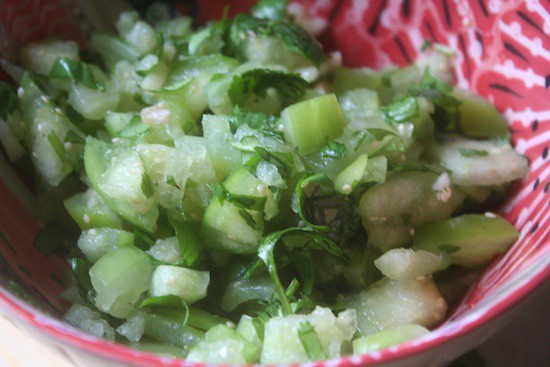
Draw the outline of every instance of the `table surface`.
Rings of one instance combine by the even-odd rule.
[[[541,367],[550,365],[550,302],[550,282],[537,293],[539,293],[536,299],[517,316],[509,325],[482,345],[478,350],[485,362],[483,367]],[[7,319],[0,315],[0,367],[27,367],[31,366],[50,367],[75,367],[66,361],[60,359],[45,347],[20,331]]]

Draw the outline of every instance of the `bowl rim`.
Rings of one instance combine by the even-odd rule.
[[[479,309],[473,308],[471,312],[454,321],[450,322],[439,327],[424,337],[368,354],[344,356],[336,359],[313,362],[316,366],[336,366],[347,367],[357,365],[365,365],[370,363],[379,364],[387,362],[393,362],[415,356],[444,345],[455,339],[462,337],[473,332],[517,306],[532,293],[550,279],[550,256],[543,256],[530,264],[524,272],[512,279],[508,289],[504,289],[502,293],[495,295],[495,299],[481,305]],[[182,366],[195,367],[216,366],[216,364],[189,362],[183,359],[165,357],[119,344],[112,343],[100,338],[88,335],[28,304],[4,287],[0,285],[0,307],[18,319],[37,329],[48,336],[69,346],[76,347],[91,354],[113,361],[129,364],[133,366],[156,366],[160,364],[166,366]],[[542,242],[546,245],[550,244],[550,231]],[[306,363],[311,367],[311,361]],[[293,364],[297,366],[306,364]]]

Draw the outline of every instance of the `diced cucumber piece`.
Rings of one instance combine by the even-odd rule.
[[[145,312],[140,310],[134,313],[122,324],[116,329],[117,333],[123,336],[130,341],[134,342],[138,342],[142,337],[145,330],[146,316]]]
[[[16,136],[12,132],[10,128],[6,122],[0,118],[0,141],[7,155],[8,159],[12,162],[20,159],[25,154],[25,150],[21,144]]]
[[[224,182],[225,189],[231,194],[246,196],[259,199],[265,198],[265,204],[263,210],[265,219],[268,220],[276,216],[279,212],[278,206],[275,200],[272,192],[266,185],[262,183],[251,173],[246,168],[242,167],[232,173]]]
[[[477,138],[505,137],[509,136],[510,132],[509,128],[506,122],[498,112],[493,104],[484,98],[470,91],[455,89],[453,94],[463,102],[458,108],[460,129],[463,134],[470,137]]]
[[[69,92],[69,102],[73,108],[85,118],[94,120],[103,119],[107,111],[115,109],[118,104],[119,96],[108,82],[105,90],[93,89],[87,87],[80,83],[72,83]]]
[[[274,292],[274,287],[270,278],[268,276],[244,280],[238,280],[228,284],[221,299],[221,307],[226,312],[232,312],[240,305],[248,301],[253,300],[269,301]]]
[[[165,344],[176,346],[180,348],[188,349],[203,339],[204,333],[196,328],[185,324],[186,313],[180,309],[164,308],[151,313],[147,312],[146,315],[144,335]]]
[[[110,34],[96,32],[92,34],[90,42],[94,50],[96,50],[110,68],[113,69],[119,61],[124,61],[135,62],[139,57],[141,53],[129,45],[121,38]]]
[[[452,260],[448,253],[442,251],[438,255],[428,251],[400,248],[393,249],[385,253],[374,261],[375,265],[386,277],[397,280],[404,280],[415,279],[418,277],[429,275],[437,271],[444,270],[452,264]]]
[[[101,316],[98,312],[93,311],[89,308],[75,303],[66,313],[63,318],[65,320],[70,324],[87,333],[99,338],[103,338],[114,343],[115,339],[115,334],[114,330]]]
[[[406,245],[412,241],[411,230],[421,224],[427,223],[449,217],[462,203],[464,195],[459,191],[451,189],[449,182],[440,188],[435,186],[440,176],[431,172],[418,172],[412,171],[393,175],[383,183],[375,186],[367,191],[361,198],[359,209],[363,225],[369,237],[369,244],[375,246],[383,251]]]
[[[228,119],[224,116],[204,115],[202,120],[203,132],[206,142],[206,148],[216,174],[219,179],[223,179],[241,164],[241,153],[231,146],[232,136]]]
[[[4,121],[8,126],[11,132],[19,141],[23,141],[26,136],[26,126],[20,111],[15,109],[12,114],[8,116],[6,120]]]
[[[256,346],[251,343],[234,330],[224,325],[219,324],[206,332],[204,341],[198,342],[190,351],[186,361],[195,362],[219,363],[246,364],[256,362],[259,352]]]
[[[364,154],[358,157],[355,161],[348,166],[337,175],[334,180],[335,189],[339,192],[345,194],[349,194],[362,179],[365,175],[368,163],[368,155]]]
[[[343,67],[339,67],[333,72],[334,84],[334,91],[339,94],[346,91],[363,88],[374,90],[378,90],[382,85],[382,75],[374,70],[367,68],[363,68],[355,69]]]
[[[214,54],[198,57],[188,58],[175,62],[172,67],[167,81],[168,85],[193,80],[197,82],[201,90],[206,85],[215,74],[224,74],[229,72],[238,66],[239,62],[235,59],[224,56],[220,54]]]
[[[149,292],[152,297],[157,297],[170,295],[174,295],[179,297],[189,304],[191,304],[205,297],[207,293],[207,289],[210,281],[210,274],[206,271],[198,271],[181,267],[166,265],[160,265],[154,271],[152,277]]]
[[[411,120],[414,125],[413,135],[420,140],[432,140],[434,136],[435,124],[431,116],[434,110],[434,106],[432,102],[422,97],[417,97],[416,100],[418,107],[418,117]]]
[[[236,331],[257,348],[259,354],[257,355],[256,360],[260,357],[261,349],[262,351],[263,343],[264,325],[262,321],[256,320],[251,317],[247,315],[242,315],[236,328]]]
[[[480,268],[498,254],[504,251],[515,242],[519,235],[518,230],[508,222],[500,216],[474,215],[464,215],[462,216],[417,227],[414,237],[414,248],[434,252],[446,251],[450,253],[453,263],[459,265],[471,268]]]
[[[377,156],[369,159],[366,169],[362,178],[360,182],[373,183],[383,183],[386,179],[388,162],[386,156]]]
[[[273,64],[282,65],[291,70],[307,66],[313,66],[312,63],[302,56],[287,49],[279,37],[248,37],[245,41],[241,43],[240,51],[246,60],[256,62],[260,64]]]
[[[119,112],[107,111],[105,115],[105,127],[111,136],[116,137],[129,126],[132,122],[140,120],[140,116],[135,113],[125,113]]]
[[[432,278],[426,278],[422,280],[413,280],[401,281],[385,278],[371,285],[368,289],[348,298],[343,302],[343,306],[357,310],[358,329],[362,335],[366,335],[403,325],[412,324],[418,324],[425,327],[433,326],[442,320],[447,310],[447,304],[440,294]]]
[[[121,13],[117,22],[116,23],[116,27],[120,35],[133,49],[137,51],[140,56],[153,52],[157,45],[156,38],[156,31],[148,24],[145,21],[139,20],[139,16],[137,12],[133,11],[126,11],[128,12]]]
[[[172,38],[184,38],[190,35],[191,32],[192,20],[190,17],[179,17],[174,19],[164,20],[160,22],[155,25],[155,31],[163,33],[165,37]]]
[[[29,74],[25,73],[21,79],[22,96],[19,101],[26,125],[27,135],[26,142],[30,149],[34,167],[40,177],[49,185],[56,186],[71,172],[78,161],[82,148],[81,144],[71,143],[65,141],[69,133],[84,139],[84,135],[57,109],[53,101],[43,93],[36,83],[32,80]]]
[[[363,119],[368,117],[377,115],[379,112],[379,107],[380,103],[377,91],[369,89],[361,88],[348,91],[338,96],[338,101],[347,120],[351,121],[355,119]]]
[[[201,230],[202,235],[206,238],[206,243],[232,253],[245,254],[250,254],[255,253],[258,245],[262,237],[264,223],[263,218],[259,213],[250,213],[249,211],[241,210],[228,201],[221,202],[216,196],[211,201],[206,210],[203,218]]]
[[[27,44],[22,47],[19,52],[20,60],[24,67],[38,74],[48,75],[53,65],[58,58],[68,58],[74,60],[79,60],[79,48],[77,43],[73,41],[46,41],[48,42],[33,43]]]
[[[104,201],[94,188],[90,188],[86,191],[75,195],[64,201],[64,205],[67,211],[80,228],[84,230],[93,228],[106,227],[122,229],[122,220],[116,214]]]
[[[397,69],[389,74],[388,78],[391,87],[393,91],[394,95],[400,96],[406,94],[408,89],[411,84],[421,82],[422,74],[418,66],[412,64],[404,68]]]
[[[147,177],[152,184],[155,190],[156,199],[164,208],[171,208],[181,206],[187,179],[191,176],[191,171],[192,157],[180,150],[163,145],[157,144],[143,144],[136,148],[142,161]]]
[[[147,197],[142,188],[145,173],[145,169],[137,151],[134,147],[127,147],[107,144],[91,137],[88,137],[85,148],[84,161],[87,175],[92,185],[102,197],[109,207],[124,219],[136,226],[148,232],[153,232],[158,215],[158,210],[154,201],[151,197]]]
[[[325,354],[329,359],[340,357],[342,353],[342,348],[345,343],[351,341],[357,325],[355,313],[351,310],[341,312],[336,318],[330,309],[318,307],[309,315],[292,315],[284,317],[273,317],[265,323],[264,342],[261,357],[261,364],[281,364],[306,362],[310,360],[306,351],[299,337],[298,332],[300,325],[309,322],[313,327]]]
[[[440,144],[435,144],[430,150],[430,155],[448,169],[452,172],[451,177],[453,182],[458,185],[469,186],[487,186],[496,185],[508,182],[524,177],[528,171],[528,161],[524,156],[515,151],[509,143],[503,142],[472,140],[456,137],[449,137],[448,141]]]
[[[196,183],[210,183],[217,182],[216,173],[214,170],[207,148],[208,144],[204,137],[192,136],[184,136],[174,141],[176,149],[186,152],[188,155],[193,157],[190,170],[191,172],[190,180]]]
[[[93,228],[88,230],[84,230],[79,237],[77,245],[87,259],[94,263],[107,253],[119,248],[132,246],[134,237],[132,233],[121,230],[109,228]]]
[[[397,327],[381,331],[373,334],[367,335],[353,341],[353,354],[365,354],[377,350],[400,344],[405,342],[428,334],[429,330],[422,326],[418,325],[402,325]]]
[[[307,154],[315,152],[324,145],[342,134],[345,124],[345,119],[335,94],[327,94],[304,101],[287,107],[281,114],[282,122],[284,126],[284,131],[287,141],[293,145],[298,147],[300,154]]]
[[[156,241],[154,246],[145,252],[157,260],[170,264],[174,264],[180,262],[182,259],[181,249],[177,237],[171,237],[164,239]]]
[[[95,304],[98,309],[111,315],[120,318],[125,318],[133,311],[134,305],[142,294],[148,290],[153,269],[148,256],[142,251],[136,248],[130,247],[123,247],[110,252],[97,261],[90,270],[90,276],[91,282],[96,293]]]
[[[157,91],[161,89],[165,83],[170,70],[169,66],[163,61],[158,61],[158,57],[154,56],[157,60],[156,65],[152,66],[150,71],[147,74],[142,81],[140,85],[143,90],[149,92],[153,91]],[[146,67],[148,66],[142,65],[140,67]]]
[[[429,73],[439,80],[449,84],[453,83],[454,74],[452,69],[456,54],[454,51],[447,47],[439,44],[435,44],[431,48],[420,53],[415,61],[415,63],[423,73],[429,68]]]

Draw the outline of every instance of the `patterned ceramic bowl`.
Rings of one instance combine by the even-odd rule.
[[[550,277],[550,156],[550,6],[548,1],[523,0],[439,0],[427,1],[399,0],[291,0],[290,9],[297,16],[309,16],[312,29],[317,31],[328,49],[341,49],[346,65],[382,67],[391,63],[404,65],[413,60],[424,41],[429,40],[448,45],[459,53],[454,68],[459,87],[472,89],[490,99],[504,115],[512,129],[515,148],[528,157],[530,164],[529,176],[514,186],[509,199],[497,210],[521,231],[521,237],[506,253],[494,260],[446,321],[428,336],[395,347],[369,354],[312,364],[321,367],[362,365],[407,366],[441,366],[484,341],[513,316],[521,302]],[[129,349],[87,336],[56,319],[66,306],[59,301],[58,294],[64,289],[60,281],[66,262],[54,256],[45,257],[32,246],[38,226],[31,216],[32,194],[0,155],[0,309],[15,323],[40,338],[54,350],[81,366],[201,366]],[[127,6],[120,1],[48,0],[3,0],[0,4],[0,50],[4,58],[10,58],[20,44],[53,35],[83,41],[92,29],[106,27],[116,15],[116,11]],[[137,8],[149,17],[161,17],[178,13],[192,14],[199,22],[222,15],[224,5],[231,4],[231,13],[248,7],[254,0],[154,1],[134,0]]]

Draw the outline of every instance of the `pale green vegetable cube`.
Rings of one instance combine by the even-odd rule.
[[[96,262],[90,270],[90,277],[94,290],[96,291],[95,304],[98,309],[111,315],[120,318],[124,318],[131,314],[135,305],[142,293],[148,290],[153,269],[148,256],[142,251],[136,248],[128,247],[120,248],[108,253]]]
[[[309,358],[298,336],[298,329],[302,323],[309,322],[314,328],[320,343],[325,353],[328,358],[336,358],[341,356],[344,343],[351,341],[357,325],[355,313],[352,309],[341,313],[336,317],[329,308],[322,308],[318,306],[310,315],[292,315],[284,317],[273,317],[265,323],[264,342],[261,358],[261,364],[278,364],[297,363],[309,361]]]
[[[346,299],[342,305],[357,310],[358,329],[363,336],[386,329],[408,324],[418,324],[425,327],[429,327],[435,325],[443,319],[447,310],[447,304],[440,294],[432,278],[426,278],[422,280],[413,280],[401,281],[384,278],[368,288]]]
[[[179,297],[189,304],[191,304],[206,297],[207,290],[210,279],[210,274],[206,271],[198,271],[181,267],[166,265],[159,265],[153,273],[149,294],[153,297],[157,297],[170,295],[174,295]]]
[[[119,248],[132,246],[134,237],[132,233],[121,230],[109,228],[93,228],[82,232],[78,240],[77,246],[86,257],[86,258],[92,262],[96,262],[103,256],[109,252]]]
[[[364,336],[353,341],[353,354],[365,354],[377,350],[400,344],[405,342],[425,335],[429,333],[429,330],[419,325],[403,325]]]

